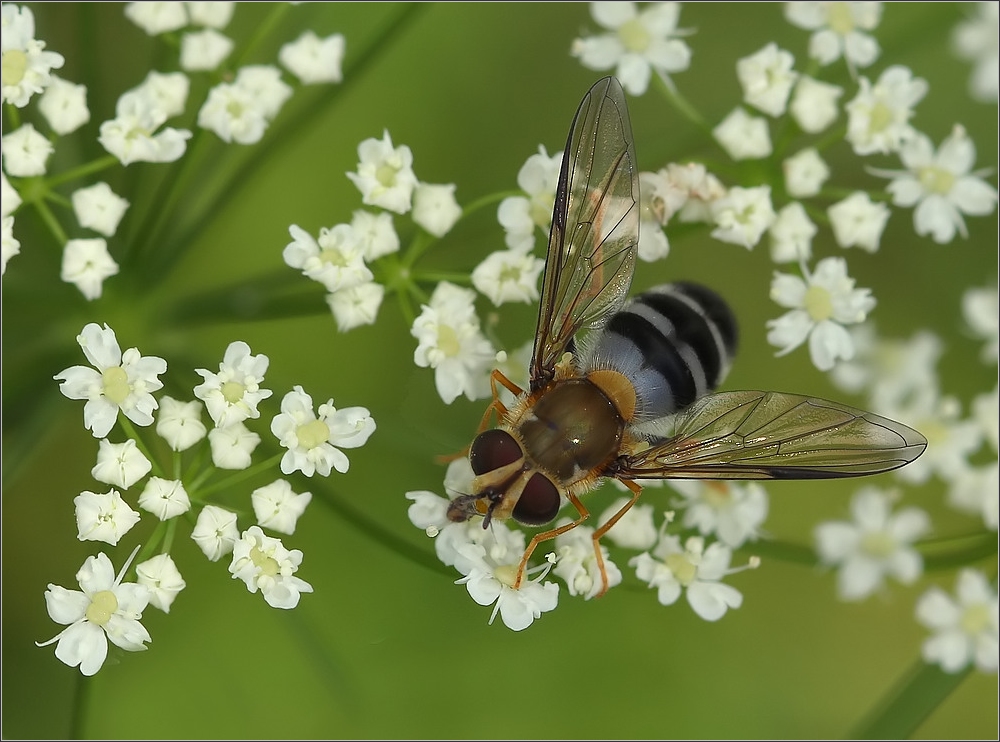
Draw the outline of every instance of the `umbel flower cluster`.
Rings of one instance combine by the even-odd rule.
[[[938,369],[946,339],[920,326],[908,337],[884,337],[877,332],[878,287],[858,286],[851,270],[875,252],[904,249],[881,240],[889,219],[911,223],[913,240],[953,250],[996,210],[995,172],[977,162],[976,146],[960,120],[943,136],[922,133],[913,124],[918,107],[932,104],[934,92],[918,70],[882,58],[878,26],[893,7],[879,3],[786,2],[783,19],[807,39],[804,59],[772,42],[732,63],[741,98],[719,121],[708,121],[685,95],[684,73],[698,63],[698,32],[683,27],[678,3],[592,2],[592,30],[563,29],[567,54],[596,74],[614,74],[630,96],[659,95],[669,116],[687,116],[703,134],[710,157],[651,164],[640,155],[641,220],[638,256],[646,265],[666,260],[693,233],[720,248],[752,251],[774,266],[769,286],[747,287],[773,303],[769,320],[748,332],[780,356],[800,356],[867,408],[923,431],[930,445],[919,461],[856,491],[844,519],[816,523],[813,532],[812,563],[836,571],[836,597],[858,602],[918,580],[928,568],[922,547],[935,529],[928,512],[903,500],[910,487],[933,486],[980,540],[995,540],[998,526],[998,387],[961,400]],[[80,590],[50,584],[44,598],[50,618],[64,628],[50,641],[59,660],[91,676],[103,666],[111,644],[125,651],[143,650],[152,640],[142,622],[149,605],[167,613],[186,585],[171,554],[189,540],[274,608],[293,609],[313,587],[298,575],[304,555],[270,533],[291,536],[312,497],[295,480],[349,471],[348,451],[366,444],[376,427],[368,408],[317,401],[299,384],[276,396],[265,380],[271,359],[237,339],[190,371],[202,379],[194,386],[169,376],[167,360],[122,346],[114,328],[96,320],[72,329],[85,362],[52,374],[63,397],[82,402],[83,426],[97,443],[92,479],[74,495],[77,538],[130,550],[90,555],[75,576]],[[182,166],[206,140],[229,150],[259,144],[303,87],[341,83],[346,39],[307,32],[280,47],[275,64],[241,65],[243,43],[225,36],[234,3],[131,3],[123,9],[131,23],[171,47],[172,63],[125,91],[93,137],[105,155],[72,171],[49,172],[53,152],[89,123],[86,87],[56,76],[67,61],[37,37],[30,8],[3,4],[2,270],[17,271],[21,215],[38,216],[62,251],[60,278],[100,311],[107,286],[127,283],[144,272],[117,230],[131,216],[130,193],[116,194],[100,174],[138,165]],[[338,334],[380,323],[391,297],[412,336],[412,362],[443,404],[490,399],[493,369],[525,388],[532,337],[507,346],[495,330],[511,304],[536,305],[562,156],[557,141],[531,147],[512,187],[460,205],[458,184],[424,182],[420,155],[381,126],[360,142],[332,144],[357,153],[357,165],[345,175],[359,195],[315,233],[288,223],[289,242],[270,246],[281,278],[317,301]],[[704,481],[651,482],[667,510],[641,501],[610,529],[601,545],[608,587],[647,587],[664,607],[683,602],[704,621],[718,621],[745,601],[738,574],[767,561],[769,496],[765,484]],[[563,598],[593,600],[604,582],[590,536],[627,501],[621,498],[537,551],[518,589],[513,582],[530,533],[509,522],[448,521],[449,501],[471,491],[472,468],[463,457],[450,463],[440,488],[397,492],[411,523],[434,538],[427,545],[477,603],[514,632],[528,628]],[[931,587],[914,603],[914,618],[927,629],[922,658],[952,673],[970,666],[997,671],[998,605],[996,582],[956,547],[954,591]],[[956,55],[971,62],[970,95],[996,104],[996,4],[986,3],[954,33]],[[981,345],[980,364],[995,369],[998,360],[997,277],[987,276],[944,312]],[[466,272],[428,269],[422,260],[463,220],[489,207],[496,208],[495,239]],[[829,153],[840,146],[861,164],[862,179],[847,176]]]

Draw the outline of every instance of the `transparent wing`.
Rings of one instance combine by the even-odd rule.
[[[893,470],[915,460],[926,449],[927,441],[920,433],[895,421],[865,411],[818,398],[776,392],[738,391],[707,395],[684,412],[668,419],[666,437],[654,438],[648,449],[620,459],[613,474],[621,478],[812,479],[859,476]]]
[[[595,325],[623,304],[634,272],[639,226],[639,182],[630,122],[623,91],[617,80],[608,76],[597,82],[583,98],[573,123],[564,153],[555,199],[530,376],[533,391],[552,378],[552,370],[580,328]]]

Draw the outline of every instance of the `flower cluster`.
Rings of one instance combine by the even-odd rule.
[[[742,593],[721,580],[743,569],[729,567],[734,550],[755,539],[769,509],[767,494],[761,486],[717,483],[679,483],[676,510],[665,513],[660,526],[656,527],[652,505],[641,504],[627,509],[630,498],[617,499],[598,516],[596,523],[601,526],[625,511],[606,533],[606,541],[598,542],[602,560],[597,559],[592,527],[581,525],[572,528],[573,519],[565,517],[553,522],[553,528],[566,530],[555,537],[542,563],[526,567],[520,587],[513,588],[525,549],[525,532],[493,520],[486,529],[479,517],[460,523],[449,521],[447,514],[451,498],[471,490],[473,472],[466,458],[451,462],[444,479],[445,498],[430,491],[407,491],[409,521],[435,539],[437,559],[465,575],[455,582],[466,585],[472,598],[481,605],[494,605],[491,624],[498,612],[504,624],[517,632],[524,629],[543,614],[558,607],[559,583],[541,582],[550,572],[563,582],[570,596],[589,600],[622,583],[623,575],[606,543],[612,542],[616,550],[640,552],[627,559],[637,581],[657,590],[659,603],[671,606],[684,594],[690,607],[704,620],[717,621],[731,608],[741,607]],[[752,557],[750,567],[760,563]]]
[[[260,406],[273,392],[263,386],[270,359],[239,340],[228,345],[218,371],[195,370],[205,381],[193,388],[194,401],[152,396],[164,385],[158,378],[168,370],[164,359],[141,355],[137,347],[122,352],[113,329],[88,323],[77,339],[92,367],[75,366],[55,375],[66,398],[86,400],[83,423],[100,442],[92,478],[112,488],[105,492],[82,491],[74,500],[79,539],[116,545],[140,523],[142,515],[129,504],[130,499],[158,523],[148,535],[134,583],[122,582],[139,546],[115,578],[109,557],[102,553],[87,560],[77,577],[83,593],[51,585],[45,597],[52,620],[70,626],[58,635],[57,658],[89,675],[98,672],[107,654],[107,640],[128,651],[144,650],[151,637],[140,622],[147,604],[166,612],[185,584],[169,552],[181,516],[194,510],[191,538],[211,562],[232,554],[229,571],[275,608],[294,609],[301,594],[313,591],[310,584],[295,575],[303,559],[302,551],[285,549],[280,539],[265,535],[262,527],[290,536],[313,495],[295,492],[288,480],[280,478],[249,492],[256,524],[241,533],[236,511],[209,501],[212,492],[237,489],[235,482],[280,463],[281,474],[330,475],[332,469],[346,473],[350,462],[341,449],[362,447],[376,428],[366,407],[334,408],[332,398],[314,412],[311,398],[299,385],[285,395],[269,428],[286,453],[254,465],[253,456],[262,436],[246,425],[262,416]],[[153,425],[174,463],[165,467],[155,454],[154,443],[138,431]],[[108,437],[118,425],[125,439],[112,443]],[[206,446],[213,466],[199,465]],[[214,426],[210,431],[202,420],[206,411]],[[182,468],[182,455],[195,465]],[[172,478],[166,471],[186,472]]]

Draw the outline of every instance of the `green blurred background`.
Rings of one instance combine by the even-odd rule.
[[[278,738],[821,738],[848,736],[916,665],[925,631],[913,618],[914,600],[933,583],[952,591],[954,570],[933,571],[912,587],[895,585],[858,605],[836,601],[833,573],[777,559],[727,580],[744,593],[744,605],[714,625],[698,619],[683,601],[668,609],[634,582],[588,604],[563,594],[560,606],[520,634],[486,622],[490,611],[474,604],[449,569],[434,569],[433,544],[407,520],[404,491],[441,488],[443,470],[432,458],[466,446],[484,406],[462,400],[446,408],[434,392],[433,373],[412,364],[414,341],[394,301],[387,298],[376,325],[338,334],[318,288],[283,265],[281,255],[292,222],[311,232],[350,219],[361,198],[344,173],[355,168],[357,143],[388,128],[394,143],[410,145],[418,179],[456,185],[460,204],[515,186],[518,169],[541,143],[558,152],[580,98],[597,76],[568,55],[572,39],[595,26],[585,4],[367,4],[292,6],[244,62],[273,63],[279,46],[305,29],[346,36],[345,82],[298,92],[257,148],[226,147],[206,136],[207,173],[186,180],[180,200],[164,201],[159,181],[177,170],[141,163],[100,176],[133,200],[132,217],[153,205],[165,213],[156,241],[136,245],[129,214],[110,250],[138,249],[156,280],[125,264],[100,301],[87,304],[74,287],[59,282],[59,249],[25,211],[14,228],[22,246],[3,279],[3,733],[5,737]],[[216,368],[229,341],[242,339],[272,360],[266,383],[277,399],[297,383],[320,400],[369,407],[379,427],[366,448],[350,452],[351,472],[325,480],[292,477],[296,491],[311,490],[315,498],[286,545],[306,553],[300,575],[316,588],[293,612],[270,609],[181,536],[172,553],[187,583],[168,616],[149,608],[142,621],[154,638],[146,654],[114,654],[96,677],[87,680],[32,643],[56,635],[42,596],[49,581],[73,589],[76,569],[102,545],[76,541],[72,498],[88,487],[97,444],[82,426],[82,404],[59,397],[52,375],[83,360],[73,339],[87,321],[109,322],[123,346],[168,359],[167,393],[190,400],[196,368]],[[943,337],[942,387],[964,401],[993,388],[997,371],[978,362],[979,343],[964,330],[958,307],[967,287],[996,284],[997,216],[967,220],[972,237],[942,246],[914,234],[910,212],[894,210],[878,253],[845,252],[852,276],[880,300],[873,317],[883,335],[903,338],[924,327]],[[776,361],[763,324],[781,312],[766,296],[773,269],[764,244],[749,252],[696,232],[674,239],[668,259],[636,270],[635,290],[680,277],[709,283],[730,299],[743,324],[743,345],[727,388],[772,388],[846,399],[809,362],[804,348]],[[38,37],[67,58],[61,77],[87,84],[92,122],[59,146],[49,171],[101,154],[92,141],[120,93],[168,63],[164,47],[124,20],[120,4],[33,4]],[[958,120],[978,145],[980,168],[996,164],[997,107],[967,97],[968,64],[949,51],[949,32],[972,7],[943,3],[886,5],[877,36],[884,50],[870,77],[891,63],[906,64],[931,86],[912,123],[938,143]],[[740,100],[734,62],[774,40],[805,66],[808,34],[787,24],[779,4],[685,4],[680,26],[694,29],[692,68],[675,76],[676,85],[714,125]],[[688,157],[719,157],[655,88],[630,103],[640,168],[648,171]],[[808,546],[816,522],[845,517],[853,483],[772,484],[768,532],[781,541]],[[972,671],[917,730],[916,737],[996,737],[996,678]],[[421,268],[467,272],[504,241],[492,206],[464,221],[424,258]],[[907,489],[905,501],[930,511],[937,536],[961,535],[982,527],[943,506],[943,484]],[[842,143],[828,155],[838,186],[878,188]],[[498,333],[513,346],[529,339],[535,307],[504,307]],[[226,33],[240,42],[260,30],[271,4],[240,5]],[[227,320],[199,322],[204,292],[220,292]],[[148,516],[111,555],[117,567],[144,532]],[[841,253],[824,229],[813,247],[818,256]],[[260,287],[284,281],[288,296],[272,303]],[[590,496],[598,513],[618,494],[607,490]],[[666,509],[667,492],[650,491],[645,500]],[[832,79],[855,93],[843,63]],[[249,509],[248,490],[224,504]],[[863,163],[896,168],[896,159],[875,157]],[[206,85],[195,83],[190,100],[200,102]],[[995,557],[979,566],[995,574]]]

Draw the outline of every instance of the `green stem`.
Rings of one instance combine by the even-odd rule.
[[[152,465],[152,474],[159,477],[164,477],[164,471],[156,459],[152,454],[135,427],[129,419],[121,412],[118,421],[127,437],[133,439],[141,453],[149,460]]]
[[[44,200],[39,199],[33,203],[45,225],[46,225],[60,247],[64,246],[68,238],[61,225]]]
[[[997,538],[995,533],[984,531],[960,536],[921,541],[915,545],[923,557],[925,571],[946,570],[970,565],[989,557],[995,557],[997,553]]]
[[[291,7],[289,3],[277,3],[264,21],[257,25],[254,33],[238,54],[234,56],[233,67],[238,68],[242,66],[250,59],[255,51],[267,38]]]
[[[257,464],[246,469],[240,470],[212,484],[197,492],[198,497],[202,499],[213,493],[230,487],[254,476],[258,473],[274,466],[279,463],[285,452],[281,452],[264,461]]]
[[[897,683],[878,703],[868,715],[851,733],[850,737],[854,739],[906,739],[911,737],[926,718],[947,699],[971,671],[971,666],[962,671],[952,674],[946,673],[936,666],[917,660]]]
[[[66,182],[71,182],[101,171],[106,170],[115,165],[119,162],[117,158],[110,154],[53,176],[47,180],[47,184],[51,189]]]
[[[716,143],[711,127],[696,108],[673,85],[669,83],[658,73],[653,76],[657,81],[660,89],[672,106],[704,133],[711,142]]]

